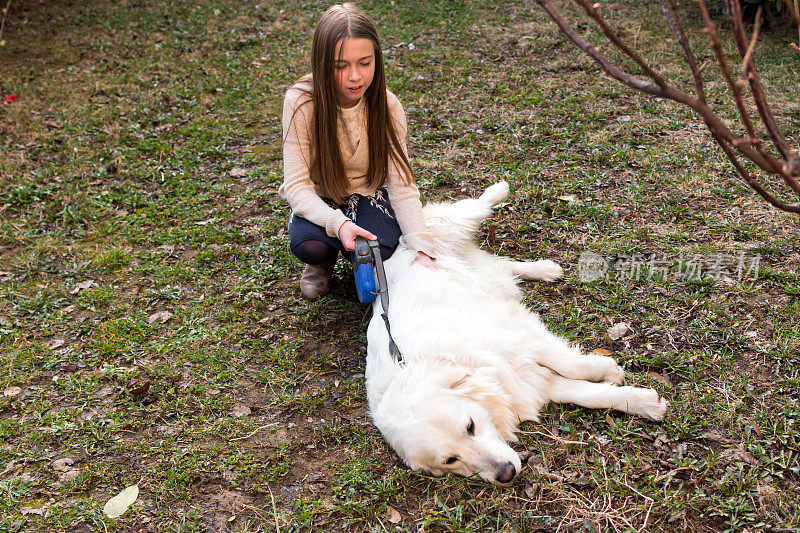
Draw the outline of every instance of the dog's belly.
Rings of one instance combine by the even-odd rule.
[[[409,274],[393,285],[389,315],[393,334],[397,342],[413,339],[415,343],[426,343],[438,345],[453,345],[463,347],[467,345],[490,346],[500,351],[508,350],[534,339],[543,327],[537,316],[529,311],[515,298],[507,298],[508,291],[503,283],[480,284],[471,279],[459,278],[448,272],[420,272],[410,268]],[[509,277],[509,282],[513,285],[513,278]]]

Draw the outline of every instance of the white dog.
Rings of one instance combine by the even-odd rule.
[[[508,194],[508,183],[502,182],[489,187],[479,198],[425,206],[424,214],[437,246],[436,270],[413,263],[416,253],[401,245],[385,264],[390,300],[388,315],[392,334],[405,360],[398,364],[390,354],[388,333],[381,317],[380,297],[376,301],[368,331],[366,382],[371,418],[394,450],[410,468],[440,475],[450,472],[466,476],[475,474],[492,483],[510,483],[521,469],[519,456],[506,442],[517,440],[514,433],[521,421],[538,419],[539,410],[551,401],[571,403],[592,408],[611,408],[659,420],[665,415],[666,402],[652,389],[617,386],[625,374],[612,358],[583,353],[546,329],[537,315],[523,306],[517,278],[556,280],[562,276],[562,267],[551,261],[517,262],[491,255],[478,249],[473,241],[479,225]]]

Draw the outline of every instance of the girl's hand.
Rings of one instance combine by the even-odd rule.
[[[431,258],[426,254],[420,251],[418,251],[413,263],[418,263],[427,268],[436,269],[441,268],[434,262],[435,260]]]
[[[339,227],[338,236],[346,251],[353,251],[355,246],[354,245],[355,238],[358,236],[362,236],[369,240],[377,240],[377,237],[368,231],[358,226],[351,221],[348,220]]]

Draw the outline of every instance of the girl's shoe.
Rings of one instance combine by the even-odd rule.
[[[307,264],[300,279],[300,286],[301,292],[306,299],[313,301],[330,293],[332,284],[332,276],[337,258],[336,256],[331,259],[319,265],[313,265]]]

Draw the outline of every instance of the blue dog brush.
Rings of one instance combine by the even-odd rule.
[[[353,264],[357,294],[360,302],[365,303],[375,302],[377,295],[381,296],[381,303],[384,311],[381,315],[385,324],[389,338],[389,348],[390,354],[399,365],[404,366],[405,362],[399,349],[392,337],[388,317],[388,309],[389,303],[387,282],[380,252],[379,244],[377,240],[368,241],[359,235],[355,240]]]
[[[374,302],[379,291],[378,290],[375,269],[375,256],[380,254],[377,240],[371,241],[367,241],[364,237],[356,237],[355,244],[353,265],[357,295],[361,303],[370,303]]]

